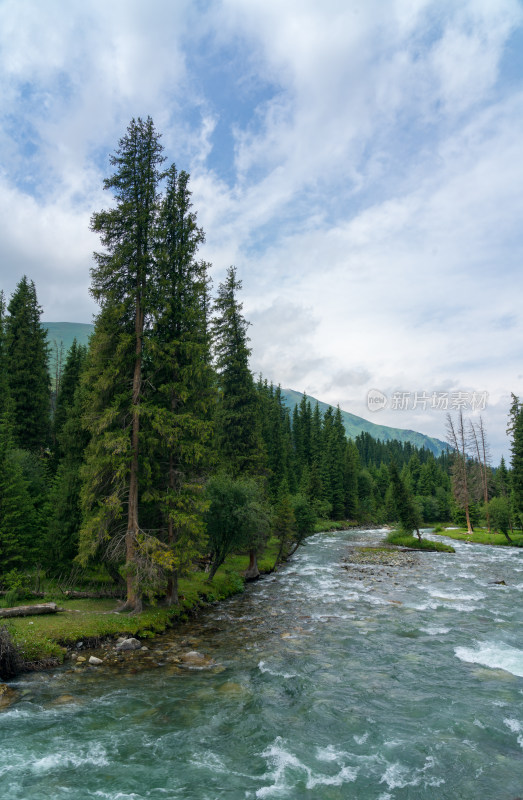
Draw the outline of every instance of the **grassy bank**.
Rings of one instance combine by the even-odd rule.
[[[513,544],[509,542],[503,534],[495,533],[497,534],[490,533],[484,528],[476,528],[472,534],[468,534],[466,528],[454,529],[439,529],[439,527],[433,531],[440,535],[459,540],[485,545],[512,546],[523,547],[523,531],[517,531],[509,534]]]
[[[244,582],[242,575],[248,565],[248,555],[234,555],[229,557],[216,574],[211,583],[207,582],[208,575],[203,572],[195,572],[179,581],[180,604],[174,607],[148,606],[139,615],[118,614],[115,610],[120,602],[113,599],[74,599],[60,598],[53,594],[31,602],[40,603],[55,600],[64,611],[54,614],[0,620],[0,625],[5,623],[10,637],[20,656],[22,669],[43,668],[61,663],[66,653],[66,648],[80,641],[93,646],[106,637],[122,635],[132,635],[145,639],[161,633],[179,622],[186,621],[189,615],[201,607],[224,599],[243,590]],[[278,543],[274,538],[257,562],[261,573],[270,572],[274,566],[278,550]],[[27,601],[20,601],[17,605],[25,605]]]
[[[420,540],[415,536],[406,534],[400,531],[392,531],[386,536],[385,541],[389,544],[415,550],[437,552],[446,552],[455,553],[454,548],[439,542],[435,542],[424,538]]]

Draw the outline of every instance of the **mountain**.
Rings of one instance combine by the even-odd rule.
[[[51,347],[49,369],[53,382],[54,380],[57,353],[62,342],[63,346],[63,358],[62,363],[64,363],[67,353],[75,338],[80,345],[88,345],[88,340],[94,329],[94,325],[85,323],[55,322],[42,322],[43,327],[47,329],[48,341]]]
[[[363,432],[367,432],[374,438],[384,441],[395,439],[403,442],[408,441],[419,448],[424,447],[432,452],[437,456],[449,448],[446,443],[438,439],[415,431],[381,425],[370,422],[349,412],[342,410],[341,412],[347,435],[353,438]],[[43,322],[43,326],[47,329],[49,342],[51,346],[50,371],[54,376],[57,349],[63,341],[64,353],[64,358],[74,339],[80,344],[87,344],[89,337],[94,329],[94,325],[83,323],[57,322]],[[282,395],[285,403],[292,410],[300,401],[303,395],[291,389],[282,389]],[[323,414],[329,408],[329,404],[318,401],[320,409]],[[316,398],[308,397],[313,406],[316,402]]]
[[[64,354],[66,354],[76,337],[78,344],[87,344],[88,340],[94,329],[94,325],[86,323],[56,322],[42,322],[43,327],[47,329],[48,335],[48,341],[53,348],[55,341],[59,346],[62,341],[64,348]]]
[[[362,432],[368,432],[373,438],[385,441],[396,439],[402,442],[407,441],[419,448],[424,447],[432,452],[437,456],[448,449],[448,444],[438,439],[415,431],[376,424],[341,409],[342,417],[347,435],[353,439]],[[282,389],[282,397],[286,405],[292,410],[301,400],[303,395],[291,389]],[[323,414],[329,408],[329,404],[317,400],[313,397],[307,396],[313,407],[317,401]]]

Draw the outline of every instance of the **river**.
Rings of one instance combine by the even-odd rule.
[[[0,714],[0,798],[12,800],[84,800],[88,798],[192,800],[287,798],[298,800],[512,800],[523,797],[523,654],[522,629],[523,551],[456,542],[456,554],[414,553],[402,567],[350,563],[358,547],[379,541],[383,531],[356,531],[314,535],[281,571],[250,586],[247,591],[203,613],[199,619],[150,643],[149,656],[162,665],[144,670],[127,661],[117,672],[105,666],[27,675],[12,683],[19,693],[18,701]],[[211,669],[181,669],[168,655],[184,647],[208,653],[217,665]]]

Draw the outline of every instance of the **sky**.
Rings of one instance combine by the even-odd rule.
[[[190,173],[194,207],[207,238],[200,255],[211,263],[215,288],[232,263],[243,283],[244,313],[251,323],[252,369],[268,379],[333,404],[378,423],[417,430],[445,440],[445,415],[460,408],[473,421],[483,416],[495,463],[509,451],[505,430],[511,392],[523,395],[523,315],[521,311],[523,244],[523,2],[517,0],[186,0],[0,0],[0,282],[8,298],[24,273],[35,282],[45,321],[91,322],[97,309],[89,294],[91,254],[101,246],[89,227],[91,214],[111,204],[102,182],[111,172],[109,159],[132,118],[152,116],[169,160]]]

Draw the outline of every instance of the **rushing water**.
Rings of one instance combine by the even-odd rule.
[[[456,543],[457,555],[414,553],[413,563],[400,568],[343,564],[354,546],[378,541],[382,533],[358,531],[313,536],[285,568],[203,615],[198,621],[151,644],[151,655],[163,665],[134,673],[127,668],[117,674],[104,667],[27,676],[14,683],[20,699],[0,716],[0,799],[23,800],[178,798],[185,800],[264,798],[384,800],[512,800],[523,796],[523,643],[521,639],[523,572],[523,551]],[[179,647],[182,637],[190,637],[190,646],[211,655],[219,667],[208,670],[180,670],[168,657],[169,646]]]

